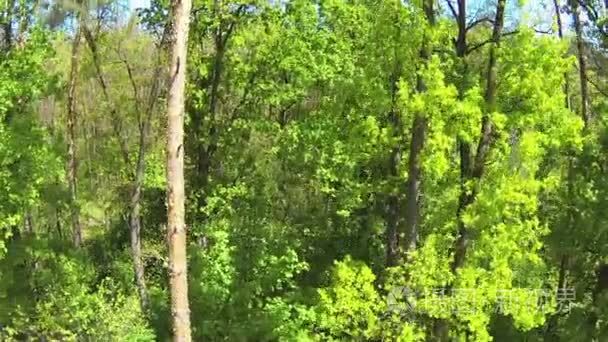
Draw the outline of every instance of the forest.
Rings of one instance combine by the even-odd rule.
[[[5,0],[0,3],[0,341],[498,341],[608,342],[608,0],[149,0]]]

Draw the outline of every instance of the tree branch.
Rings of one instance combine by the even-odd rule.
[[[114,130],[118,140],[122,155],[126,165],[130,165],[129,151],[127,143],[122,134],[122,127],[116,107],[109,94],[107,82],[106,82],[99,57],[98,47],[94,38],[87,26],[83,24],[82,29],[85,39],[91,51],[98,80],[101,87],[105,99],[110,106],[110,113],[112,117],[112,122]]]
[[[482,18],[475,20],[468,24],[465,30],[468,31],[475,27],[476,26],[484,22],[488,22],[492,24],[494,23],[494,20],[490,18],[486,17],[485,17],[483,18]]]
[[[472,52],[490,43],[493,43],[494,41],[495,40],[491,38],[474,45],[468,49],[467,50],[467,54]],[[514,30],[516,31],[507,32],[502,34],[501,37],[504,37],[517,34],[519,33],[519,30]]]
[[[600,87],[597,83],[590,78],[588,78],[587,81],[601,94],[606,97],[608,97],[608,92]]]
[[[451,1],[452,0],[446,0],[446,2],[450,10],[450,11],[454,17],[455,18],[459,17],[458,16],[458,15]]]

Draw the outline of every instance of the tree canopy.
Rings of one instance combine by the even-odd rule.
[[[533,341],[605,341],[608,337],[608,12],[605,2],[586,0],[544,2],[440,0],[316,0],[262,1],[195,0],[155,1],[135,11],[123,2],[6,0],[0,8],[0,340],[83,341]]]

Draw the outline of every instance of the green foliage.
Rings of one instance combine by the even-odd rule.
[[[508,18],[499,48],[490,40],[495,3],[469,4],[467,22],[467,56],[458,56],[454,48],[459,29],[449,10],[434,1],[436,23],[428,23],[423,2],[341,0],[269,2],[196,0],[193,5],[188,48],[185,144],[189,295],[194,341],[420,341],[438,339],[438,328],[444,325],[451,340],[604,341],[608,327],[606,308],[608,288],[608,201],[608,139],[605,61],[601,26],[606,20],[585,12],[591,123],[585,127],[580,117],[582,94],[575,41],[538,34],[517,17],[528,9],[508,0]],[[119,3],[87,4],[89,11],[56,4],[52,30],[39,27],[31,1],[18,1],[10,11],[0,4],[0,20],[12,20],[13,43],[0,42],[0,335],[0,339],[151,341],[171,339],[166,235],[164,106],[168,89],[166,45],[161,44],[170,4],[161,0],[138,12],[141,22],[120,20]],[[75,123],[77,203],[85,242],[79,250],[70,245],[72,224],[65,173],[67,92],[74,34],[80,24],[90,28],[95,49],[83,39],[76,62]],[[387,231],[394,226],[404,240],[412,150],[416,118],[425,121],[424,144],[420,151],[419,208],[417,247],[393,267],[387,268]],[[135,171],[140,150],[145,163],[140,204],[142,260],[151,305],[143,313],[135,283],[129,224],[134,203]],[[485,118],[493,128],[481,174],[465,175],[463,144],[471,145],[470,157],[475,160]],[[488,66],[491,46],[496,54],[496,102],[487,103]],[[453,270],[455,242],[465,227],[468,246],[462,267]],[[399,300],[409,300],[406,312],[392,310],[386,301],[395,288],[412,291]],[[559,312],[559,285],[576,290],[570,312]],[[139,139],[145,127],[150,127],[146,142]],[[586,11],[598,5],[584,0]],[[512,301],[505,304],[503,294],[508,293]]]
[[[319,302],[317,312],[316,330],[320,331],[317,336],[322,340],[368,340],[376,338],[381,333],[379,321],[379,317],[386,308],[379,294],[374,287],[375,276],[364,263],[353,261],[348,255],[344,261],[337,262],[332,270],[330,286],[319,290]]]
[[[120,285],[110,278],[99,279],[94,267],[83,259],[82,255],[65,252],[66,247],[60,243],[47,246],[44,241],[27,239],[13,243],[6,260],[2,263],[3,277],[1,296],[3,309],[0,318],[3,323],[2,338],[8,340],[46,337],[59,340],[77,340],[83,338],[95,340],[112,340],[117,338],[130,341],[154,341],[154,335],[141,314],[137,297],[133,295],[132,286],[127,283],[128,289],[124,290]],[[15,271],[22,269],[29,269],[27,275],[20,272],[6,273],[11,269]]]

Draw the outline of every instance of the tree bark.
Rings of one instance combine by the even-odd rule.
[[[406,205],[405,236],[403,248],[406,254],[416,249],[419,229],[421,186],[421,155],[424,145],[427,128],[427,120],[424,113],[416,113],[412,126],[412,135],[410,144],[408,172],[408,179],[406,201]],[[435,17],[433,4],[434,0],[425,0],[423,6],[428,25],[432,28],[435,23]],[[420,52],[421,61],[424,69],[428,66],[428,62],[431,56],[430,46],[428,40],[424,39]],[[420,75],[417,80],[417,92],[422,93],[426,91],[426,85],[423,78]]]
[[[590,122],[588,84],[587,77],[587,63],[585,55],[585,49],[583,37],[582,26],[580,18],[579,4],[577,0],[571,0],[571,5],[572,15],[576,38],[577,54],[578,65],[581,94],[581,113],[586,129]]]
[[[172,23],[173,35],[170,74],[171,79],[168,98],[167,155],[167,188],[168,222],[167,228],[169,251],[169,271],[174,341],[191,341],[190,314],[188,299],[187,264],[185,214],[184,167],[184,150],[183,146],[184,126],[184,98],[186,75],[187,45],[191,0],[172,0]]]
[[[141,247],[141,206],[142,188],[145,171],[145,137],[143,133],[140,136],[140,144],[134,182],[134,186],[130,202],[130,207],[131,211],[129,217],[130,221],[129,223],[133,265],[136,283],[140,300],[140,305],[143,313],[147,313],[149,306],[149,300],[145,278],[145,268],[143,262]]]
[[[458,145],[460,157],[460,177],[461,187],[456,215],[458,224],[458,232],[454,246],[454,255],[451,265],[451,269],[454,274],[464,263],[469,243],[468,231],[462,217],[465,210],[475,201],[477,190],[469,188],[471,181],[478,182],[483,175],[487,154],[490,148],[493,129],[490,116],[495,108],[496,82],[496,66],[497,60],[496,51],[499,46],[504,22],[504,15],[506,0],[497,0],[496,12],[491,40],[489,61],[486,71],[485,109],[481,127],[481,136],[477,146],[475,158],[471,155],[471,143],[463,140],[458,140]],[[462,62],[462,81],[458,88],[459,98],[463,98],[468,86],[466,57],[468,52],[466,17],[466,0],[458,0],[458,11],[456,20],[458,25],[458,36],[456,40],[456,54]],[[440,341],[448,341],[449,325],[446,319],[435,320],[434,333],[435,338]],[[446,290],[451,291],[453,284],[449,284]]]
[[[386,248],[386,266],[391,267],[396,266],[399,258],[399,229],[401,218],[400,207],[401,209],[401,199],[399,198],[399,194],[390,194],[387,200],[386,213],[387,211]],[[391,152],[389,163],[389,171],[392,178],[398,178],[398,168],[401,158],[401,150],[400,146],[396,146]],[[393,124],[396,126],[401,124],[393,122]],[[392,116],[396,116],[396,114],[392,114]]]
[[[149,308],[149,298],[146,285],[145,276],[145,270],[141,250],[141,237],[140,235],[142,227],[141,220],[141,201],[143,194],[143,184],[145,176],[146,163],[145,160],[150,132],[153,111],[158,95],[160,78],[162,71],[160,53],[161,53],[159,48],[159,56],[157,65],[155,69],[144,115],[140,116],[139,129],[139,146],[133,183],[133,188],[130,206],[131,210],[130,215],[130,230],[133,262],[137,285],[140,297],[140,304],[143,312],[147,312]],[[138,102],[138,93],[136,84],[131,72],[129,64],[125,61],[132,84],[135,98]],[[165,42],[166,30],[159,45],[161,49]]]
[[[559,0],[553,0],[553,3],[556,15],[556,20],[558,37],[560,40],[563,39],[563,25],[561,15],[561,11],[559,3]],[[571,109],[569,94],[570,93],[569,88],[569,83],[568,74],[564,72],[564,84],[565,104],[566,108]]]
[[[403,219],[401,211],[402,203],[402,199],[399,193],[399,186],[396,193],[391,193],[387,200],[387,207],[386,252],[386,266],[391,267],[396,266],[400,256],[399,247],[401,229],[403,226]],[[400,65],[397,63],[391,79],[391,84],[392,108],[389,116],[394,130],[394,137],[398,139],[396,145],[391,151],[388,168],[391,178],[396,180],[399,176],[399,166],[402,156],[401,132],[403,126],[396,107],[396,102],[398,91],[398,83],[400,75]]]
[[[67,127],[68,149],[68,159],[67,174],[70,198],[70,210],[74,245],[79,248],[82,243],[82,229],[80,221],[80,216],[77,192],[77,153],[75,131],[76,122],[77,118],[75,97],[76,93],[80,48],[81,32],[80,27],[77,31],[72,44],[70,74],[69,79],[67,105]]]
[[[12,16],[14,9],[15,4],[14,0],[7,0],[6,3],[6,7],[4,15],[3,34],[4,43],[4,47],[6,51],[10,50],[12,46],[12,23],[13,19]]]
[[[455,51],[458,59],[460,70],[460,78],[457,84],[458,96],[460,100],[464,99],[465,94],[468,89],[468,67],[466,57],[468,52],[467,33],[467,23],[466,0],[457,0],[457,10],[450,7],[455,17],[458,29],[457,36],[455,40]],[[466,186],[471,162],[470,143],[458,137],[457,144],[460,160],[460,193],[458,207],[456,214],[458,225],[457,239],[461,239],[466,242],[466,231],[461,219],[462,211],[465,206]],[[433,329],[433,339],[439,341],[447,341],[449,337],[449,323],[447,319],[435,319]]]
[[[559,336],[556,331],[559,321],[559,313],[556,312],[548,318],[544,335],[544,340],[549,341],[559,341]],[[556,297],[560,290],[566,288],[569,258],[568,253],[564,252],[560,258],[560,266],[558,276],[558,283],[556,291]],[[559,0],[553,0],[553,2],[556,14],[556,20],[558,32],[558,38],[563,40],[563,29],[560,11]],[[571,160],[568,166],[568,197],[573,199],[574,167]],[[567,73],[564,73],[564,83],[565,107],[570,109],[569,92],[569,83]],[[574,213],[572,208],[568,208],[568,224],[573,227],[574,224]]]
[[[490,150],[493,127],[490,116],[495,109],[496,98],[497,72],[496,68],[497,60],[496,51],[499,47],[504,22],[505,0],[498,0],[495,17],[486,76],[486,88],[484,97],[485,103],[485,107],[484,115],[482,119],[481,134],[473,164],[471,165],[469,158],[470,153],[465,149],[464,153],[468,155],[462,157],[461,161],[467,159],[465,163],[461,168],[465,181],[459,200],[458,215],[459,234],[456,240],[454,257],[451,267],[454,273],[464,264],[468,245],[468,233],[465,225],[462,219],[462,214],[474,201],[476,197],[476,189],[467,189],[467,183],[470,181],[478,182],[482,177],[484,173],[487,156]]]

